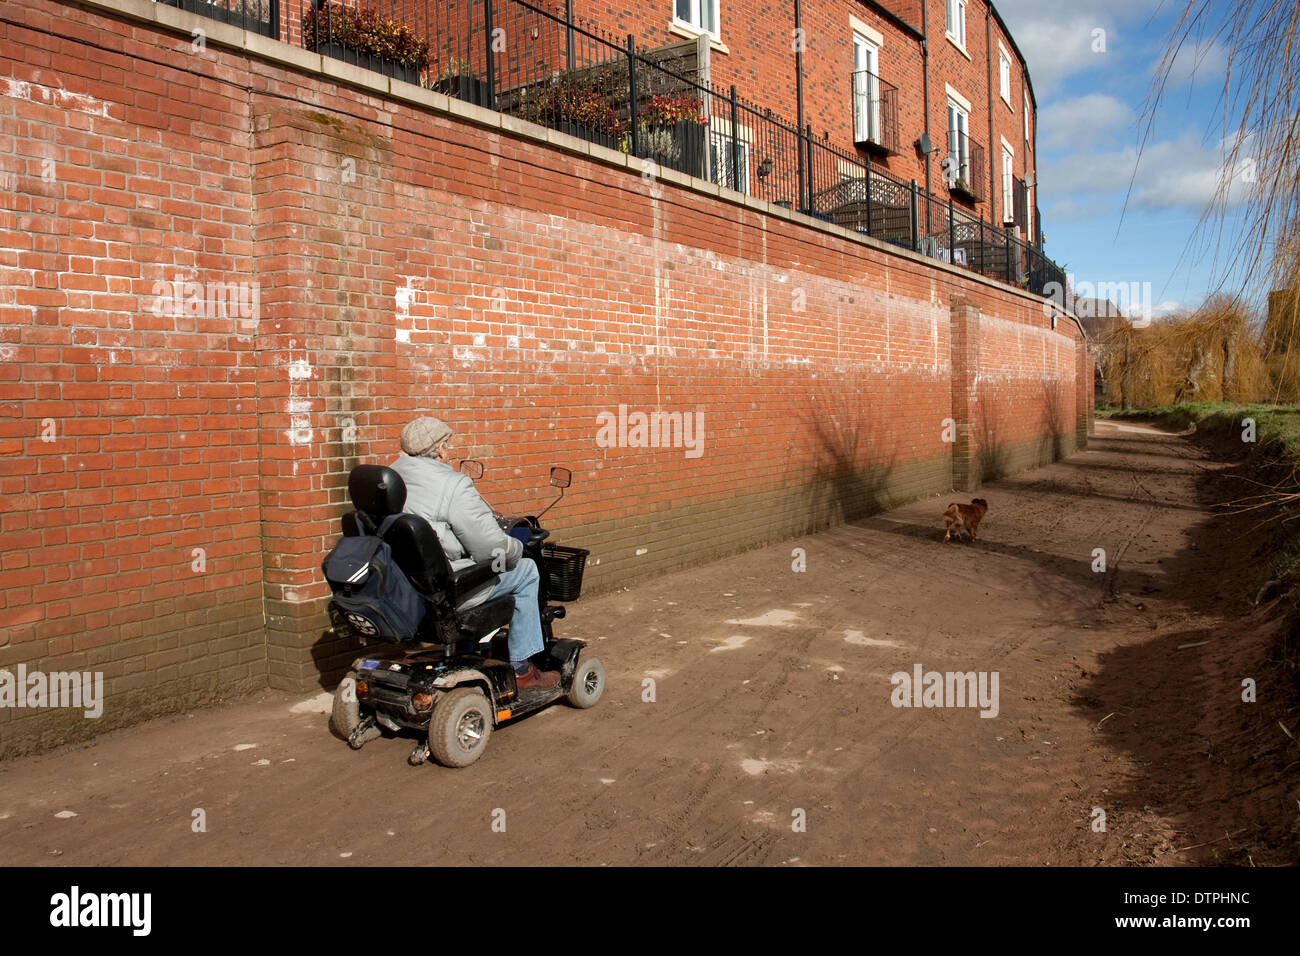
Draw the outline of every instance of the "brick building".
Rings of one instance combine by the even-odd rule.
[[[1022,237],[1041,247],[1034,208],[1036,103],[1025,60],[994,5],[986,0],[803,0],[797,3],[762,0],[571,0],[572,12],[620,37],[631,33],[640,47],[657,48],[697,36],[707,39],[706,79],[716,90],[736,86],[740,95],[789,119],[801,117],[816,139],[852,153],[903,180],[915,180],[942,199],[951,194],[960,207],[994,224],[1013,224]],[[951,154],[958,162],[958,187],[949,189],[939,164]],[[932,150],[924,154],[918,144],[925,134]]]

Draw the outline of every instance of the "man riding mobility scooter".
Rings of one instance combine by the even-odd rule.
[[[593,706],[603,693],[604,669],[596,656],[581,656],[585,641],[553,638],[552,621],[565,617],[565,606],[549,603],[578,599],[587,551],[546,543],[549,534],[538,521],[562,497],[572,478],[568,469],[551,468],[551,484],[561,492],[540,515],[518,518],[496,515],[502,529],[524,542],[524,556],[538,564],[538,599],[545,650],[533,660],[540,669],[560,671],[557,686],[518,688],[504,640],[514,609],[514,596],[507,594],[464,608],[469,596],[496,582],[492,559],[453,572],[434,528],[421,516],[402,512],[407,488],[397,471],[380,465],[359,465],[349,475],[348,490],[355,510],[342,518],[344,539],[366,538],[348,543],[350,561],[334,560],[345,544],[341,542],[323,564],[335,596],[328,607],[335,632],[368,643],[334,694],[331,728],[356,749],[387,731],[416,730],[423,736],[408,758],[412,766],[424,763],[430,754],[445,767],[465,767],[480,758],[495,726],[538,710],[562,696],[579,709]],[[412,614],[386,616],[356,598],[364,591],[393,586],[393,565],[411,585]],[[460,469],[475,479],[483,475],[480,463],[465,461]]]

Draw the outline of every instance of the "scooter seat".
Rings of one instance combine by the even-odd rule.
[[[458,612],[462,631],[473,638],[480,639],[490,633],[510,623],[514,609],[514,596],[509,594],[490,599],[482,604],[469,609],[463,609]]]

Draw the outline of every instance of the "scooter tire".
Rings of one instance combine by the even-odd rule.
[[[477,761],[486,748],[493,728],[493,717],[491,704],[485,694],[477,687],[460,687],[441,695],[435,704],[428,729],[429,748],[436,761],[446,767],[463,768]]]
[[[579,660],[574,672],[572,684],[567,696],[568,703],[579,709],[586,709],[595,705],[603,693],[605,682],[605,671],[599,659],[595,657],[584,657]]]
[[[355,693],[356,671],[349,671],[334,691],[330,724],[330,728],[335,735],[347,741],[360,723],[360,706]]]

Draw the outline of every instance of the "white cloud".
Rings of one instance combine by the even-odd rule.
[[[1163,0],[1055,0],[999,0],[997,7],[1017,45],[1025,57],[1036,94],[1040,101],[1058,88],[1067,78],[1083,72],[1106,70],[1129,65],[1138,29],[1128,29],[1128,24],[1142,24],[1161,7]],[[1104,42],[1104,53],[1098,49]]]
[[[1096,145],[1100,141],[1112,141],[1137,131],[1133,109],[1115,97],[1097,92],[1071,99],[1056,101],[1041,112],[1038,132],[1040,148],[1076,148],[1080,146]]]
[[[1046,193],[1070,197],[1078,204],[1088,194],[1105,195],[1128,190],[1131,181],[1130,208],[1152,211],[1185,208],[1200,212],[1214,199],[1225,182],[1229,184],[1228,205],[1236,205],[1249,199],[1257,184],[1250,182],[1249,163],[1239,163],[1233,176],[1226,168],[1226,142],[1221,142],[1209,147],[1189,132],[1180,138],[1148,144],[1139,156],[1135,145],[1112,151],[1077,151],[1043,163],[1040,180]],[[1068,215],[1072,210],[1067,207],[1061,211]]]
[[[1095,197],[1085,198],[1068,197],[1051,202],[1044,211],[1044,222],[1048,224],[1063,222],[1080,222],[1099,219],[1105,216],[1118,214],[1118,204],[1105,202]]]
[[[1217,41],[1211,40],[1197,43],[1187,42],[1179,49],[1170,66],[1167,79],[1166,95],[1180,87],[1208,83],[1221,88],[1228,60],[1227,49]]]

